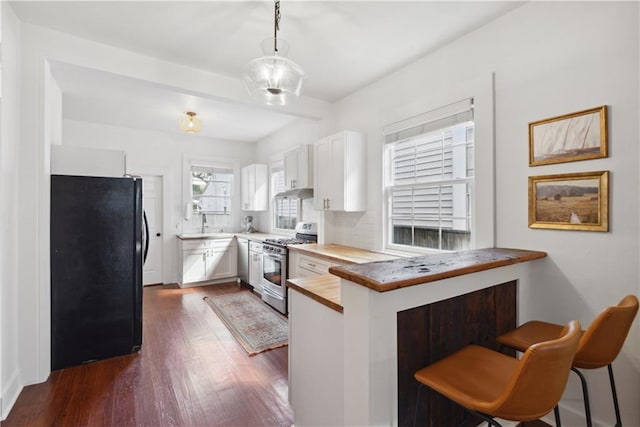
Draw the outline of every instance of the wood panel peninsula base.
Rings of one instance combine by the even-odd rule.
[[[517,325],[517,290],[533,286],[531,261],[546,257],[544,252],[510,249],[492,248],[455,253],[439,254],[331,268],[330,272],[340,278],[340,305],[344,312],[334,310],[311,295],[290,288],[289,311],[290,336],[289,349],[289,366],[290,398],[296,426],[322,425],[412,425],[416,387],[412,378],[414,371],[470,343],[492,346],[496,335]],[[434,426],[457,425],[462,419],[461,412],[432,393],[422,404],[417,424]],[[300,278],[297,285],[304,286],[304,278]]]

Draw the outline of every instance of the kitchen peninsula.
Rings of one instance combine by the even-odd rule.
[[[528,262],[545,257],[547,253],[524,250],[491,248],[453,253],[428,255],[329,268],[330,273],[336,277],[304,277],[290,280],[290,345],[290,396],[297,426],[314,425],[407,425],[413,422],[417,385],[413,379],[413,372],[470,343],[494,347],[495,336],[517,326],[517,287],[528,287],[533,283]],[[418,421],[420,425],[451,425],[462,420],[458,409],[431,393],[421,402]],[[331,288],[329,294],[322,292],[324,283]]]

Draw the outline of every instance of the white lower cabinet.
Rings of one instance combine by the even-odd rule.
[[[305,277],[309,276],[327,274],[331,266],[338,265],[338,263],[333,263],[329,261],[318,258],[305,255],[299,255],[298,260],[298,277]]]
[[[206,250],[188,250],[182,251],[182,264],[183,270],[181,283],[187,283],[204,281],[207,277],[206,254]]]
[[[237,244],[234,238],[224,239],[198,239],[185,241],[179,239],[179,251],[182,255],[182,262],[179,268],[179,285],[182,287],[194,286],[201,282],[232,278],[237,276]]]
[[[343,315],[290,288],[289,295],[289,398],[294,414],[294,425],[299,426],[344,426],[344,368]]]
[[[341,263],[321,258],[299,253],[294,250],[290,250],[289,255],[289,277],[291,278],[306,277],[316,275],[328,274],[330,266],[342,265]]]
[[[207,259],[207,268],[208,278],[215,279],[229,278],[237,275],[237,242],[230,240],[216,246],[211,250]],[[220,241],[215,242],[219,243]]]
[[[262,294],[262,284],[261,284],[263,273],[263,262],[262,243],[250,241],[249,244],[249,284],[254,287],[254,290]]]

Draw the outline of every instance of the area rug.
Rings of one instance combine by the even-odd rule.
[[[248,291],[217,296],[203,297],[204,301],[210,306],[249,355],[252,356],[264,351],[288,345],[288,325],[287,320],[265,304],[253,294]]]

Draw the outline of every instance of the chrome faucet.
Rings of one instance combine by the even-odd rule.
[[[207,221],[205,212],[201,214],[202,220],[201,218],[202,229],[202,233],[206,232],[205,231]]]

